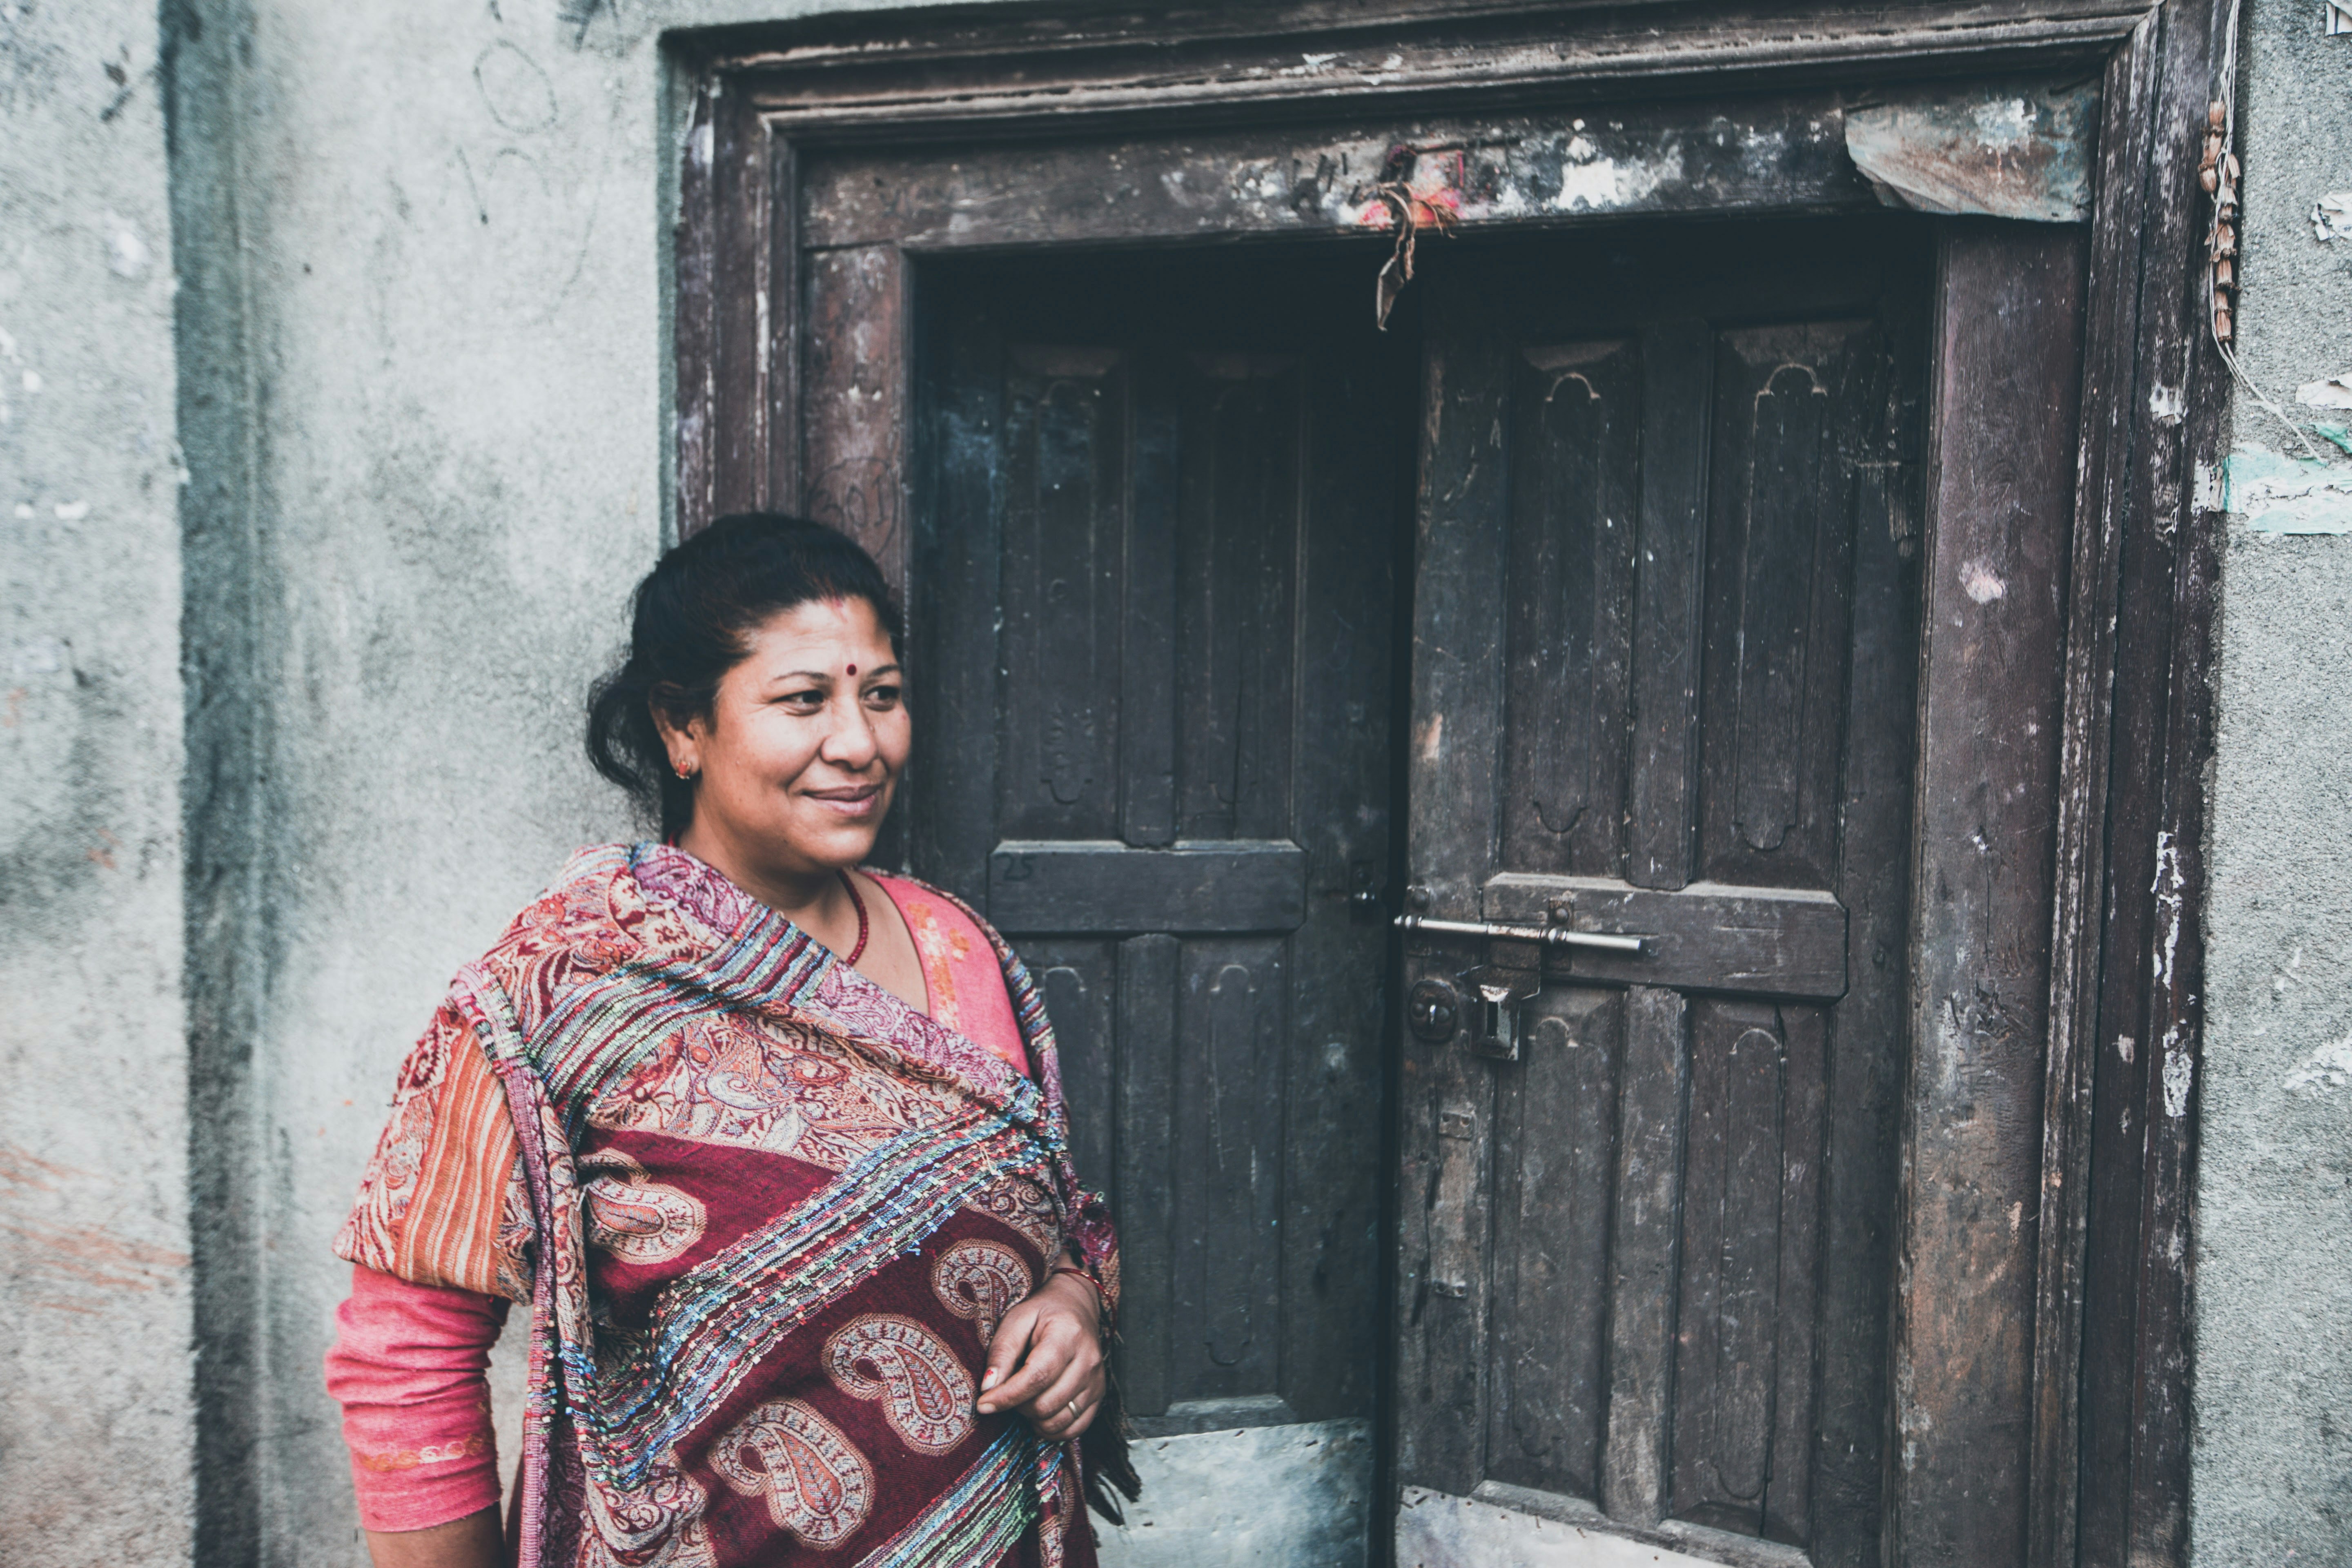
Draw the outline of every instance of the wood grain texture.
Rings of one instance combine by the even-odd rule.
[[[1628,795],[1628,853],[1624,877],[1636,886],[1672,890],[1691,879],[1701,666],[1700,598],[1706,563],[1708,428],[1695,414],[1713,405],[1714,331],[1704,318],[1681,317],[1654,322],[1644,331],[1640,537],[1633,647],[1633,742]]]
[[[1178,369],[1181,423],[1192,434],[1193,460],[1181,465],[1176,556],[1176,653],[1178,680],[1175,801],[1180,839],[1259,838],[1295,830],[1292,794],[1293,721],[1297,668],[1296,606],[1301,523],[1303,440],[1302,366],[1293,356],[1226,353],[1185,355]]]
[[[1466,1048],[1466,1033],[1436,1044],[1407,1037],[1402,1065],[1399,1109],[1399,1248],[1395,1364],[1396,1475],[1401,1484],[1428,1486],[1465,1496],[1482,1479],[1489,1418],[1488,1352],[1495,1092],[1493,1070]],[[1408,953],[1403,979],[1408,986],[1423,978],[1452,977],[1459,964],[1444,956]]]
[[[1118,1368],[1126,1398],[1137,1415],[1163,1415],[1174,1398],[1175,1303],[1177,1256],[1175,1183],[1177,1083],[1176,1011],[1181,946],[1173,936],[1154,932],[1120,942],[1118,960],[1117,1162],[1117,1215],[1120,1228],[1123,1296]]]
[[[1498,812],[1508,513],[1505,424],[1513,361],[1478,313],[1474,279],[1464,279],[1426,300],[1430,325],[1424,356],[1407,764],[1409,896],[1438,916],[1477,918],[1484,884],[1494,865]],[[1413,1039],[1406,1044],[1400,1084],[1395,1470],[1397,1480],[1465,1494],[1481,1478],[1487,1426],[1487,1355],[1494,1078],[1485,1063],[1451,1041],[1437,1046]],[[1415,953],[1409,943],[1403,984],[1456,973],[1462,963],[1445,952]]]
[[[1609,1406],[1600,1500],[1610,1517],[1636,1525],[1655,1524],[1667,1511],[1675,1326],[1677,1320],[1686,1097],[1690,1066],[1686,1001],[1679,991],[1637,986],[1628,993],[1623,1079],[1619,1098],[1614,1220],[1609,1279]]]
[[[2084,236],[2065,228],[1954,222],[1942,235],[1930,466],[1912,973],[1914,1063],[1904,1111],[1905,1187],[1896,1240],[1901,1281],[1893,1340],[1898,1461],[1889,1500],[1889,1544],[1898,1560],[1923,1566],[2018,1560],[2025,1548],[2039,1155],[2063,642],[2063,590],[2074,468]]]
[[[906,525],[906,453],[907,289],[902,252],[883,245],[812,254],[803,261],[805,300],[800,318],[798,460],[800,510],[841,531],[868,550],[895,588],[905,590],[910,543]],[[770,494],[793,495],[791,469],[778,458]],[[788,437],[778,440],[778,451],[792,444]]]
[[[1016,343],[1008,350],[1002,488],[1004,592],[997,657],[1004,669],[997,826],[1003,838],[1116,838],[1119,811],[1116,775],[1122,608],[1119,578],[1130,493],[1127,474],[1128,385],[1126,356],[1110,347],[1045,348]]]
[[[1175,143],[1119,135],[918,151],[849,147],[810,153],[804,214],[809,245],[825,248],[891,244],[923,252],[1053,240],[1184,240],[1213,232],[1326,237],[1378,235],[1393,221],[1374,191],[1385,180],[1404,180],[1421,199],[1444,204],[1464,232],[1588,223],[1596,217],[1754,211],[1868,211],[1880,204],[1845,155],[1839,95],[1822,92],[1738,103],[1705,136],[1692,136],[1680,110],[1657,104],[1615,105],[1606,118],[1574,116],[1388,119],[1302,128],[1198,129]]]
[[[919,476],[925,504],[915,510],[909,633],[915,672],[911,686],[921,719],[908,777],[910,861],[922,874],[984,910],[988,909],[988,858],[997,840],[1000,676],[994,639],[1004,563],[1003,510],[999,500],[1005,389],[1002,322],[984,299],[947,300],[919,325],[930,374],[919,387]]]
[[[1724,331],[1717,344],[1706,620],[1696,869],[1706,879],[1750,885],[1823,888],[1832,879],[1837,847],[1836,801],[1848,644],[1856,501],[1864,475],[1853,456],[1866,449],[1884,408],[1889,359],[1876,321],[1855,319]]]
[[[1389,1239],[1381,1224],[1388,1175],[1381,1162],[1387,1117],[1391,984],[1387,935],[1376,916],[1395,906],[1401,820],[1393,796],[1400,646],[1398,600],[1410,541],[1415,353],[1412,338],[1361,333],[1364,353],[1309,355],[1304,364],[1308,435],[1297,593],[1297,739],[1302,749],[1290,774],[1295,840],[1307,853],[1308,918],[1290,938],[1294,973],[1315,979],[1295,988],[1284,1149],[1292,1172],[1284,1197],[1285,1400],[1302,1420],[1329,1419],[1370,1409],[1387,1352],[1387,1304],[1381,1289]],[[1369,921],[1349,900],[1360,888],[1379,900]]]
[[[1840,781],[1842,838],[1833,892],[1847,912],[1850,988],[1829,1020],[1826,1153],[1822,1180],[1818,1404],[1809,1551],[1818,1563],[1880,1561],[1888,1418],[1887,1341],[1900,1091],[1914,1047],[1908,1029],[1908,934],[1913,922],[1910,855],[1915,792],[1920,600],[1919,559],[1929,300],[1925,288],[1891,290],[1883,318],[1895,367],[1868,441],[1857,456],[1851,663],[1845,689],[1844,754]]]
[[[1282,1146],[1289,993],[1284,946],[1278,939],[1192,939],[1182,943],[1174,1005],[1178,1034],[1172,1226],[1175,1276],[1171,1306],[1171,1386],[1187,1398],[1226,1398],[1273,1392],[1281,1385],[1281,1193],[1286,1164]]]
[[[1425,363],[1413,613],[1412,693],[1408,759],[1410,879],[1428,899],[1427,912],[1445,918],[1476,918],[1484,881],[1495,868],[1502,699],[1507,548],[1507,468],[1503,430],[1512,362],[1507,349],[1484,328],[1467,288],[1434,299]]]
[[[1514,867],[1591,875],[1615,875],[1624,856],[1633,595],[1636,563],[1636,497],[1642,492],[1642,356],[1637,343],[1622,339],[1523,349],[1511,366],[1510,581],[1507,616],[1502,855]]]
[[[1049,1006],[1092,1009],[1096,1064],[1073,1079],[1109,1107],[1091,1146],[1116,1163],[1116,1211],[1131,1252],[1123,1365],[1139,1417],[1169,1433],[1204,1421],[1317,1420],[1369,1414],[1377,1366],[1378,1046],[1385,931],[1350,915],[1360,869],[1389,865],[1390,642],[1411,428],[1410,347],[1372,336],[1329,287],[1328,266],[1232,256],[1216,263],[942,264],[914,323],[923,347],[923,516],[953,517],[960,533],[919,532],[942,626],[924,645],[914,698],[943,770],[994,787],[972,802],[945,801],[951,830],[919,841],[969,876],[974,838],[990,916],[1025,949],[1050,961]],[[1097,972],[1107,939],[1120,939],[1115,987]]]
[[[1491,1403],[1486,1478],[1559,1496],[1596,1500],[1607,1405],[1606,1293],[1594,1288],[1608,1268],[1616,1100],[1626,1016],[1622,992],[1564,988],[1549,990],[1528,1006],[1522,1069],[1498,1086]]]
[[[1778,1164],[1759,1179],[1778,1181],[1780,1221],[1771,1279],[1776,1299],[1771,1344],[1772,1372],[1766,1388],[1766,1483],[1757,1533],[1767,1540],[1819,1550],[1821,1505],[1813,1477],[1814,1457],[1835,1438],[1825,1438],[1820,1386],[1823,1361],[1853,1359],[1853,1346],[1823,1344],[1821,1311],[1823,1170],[1827,1162],[1831,1079],[1826,1057],[1827,1009],[1783,1006],[1780,1012],[1782,1098],[1780,1142],[1769,1151]]]
[[[2200,493],[2199,474],[2221,455],[2229,384],[2206,336],[2201,274],[2205,209],[2191,171],[2159,154],[2150,167],[2150,211],[2143,249],[2143,373],[2153,380],[2179,365],[2186,415],[2177,426],[2158,414],[2151,392],[2135,392],[2133,409],[2140,423],[2133,510],[2174,554],[2160,587],[2168,613],[2162,766],[2138,775],[2160,801],[2151,837],[2155,873],[2143,884],[2149,907],[2141,944],[2109,952],[2109,974],[2147,977],[2146,1079],[2141,1106],[2148,1142],[2141,1166],[2129,1480],[2130,1513],[2122,1533],[2129,1562],[2187,1562],[2189,1553],[2191,1326],[2195,1250],[2190,1213],[2202,1037],[2205,786],[2213,749],[2212,669],[2222,517]],[[2185,4],[2164,12],[2162,94],[2153,124],[2177,123],[2209,89],[2221,45],[2224,7]],[[2140,668],[2156,663],[2153,639],[2134,647]],[[2103,1338],[2119,1325],[2105,1313],[2095,1321]],[[2102,1206],[2091,1223],[2105,1223],[2113,1208]]]
[[[1178,837],[1177,812],[1177,551],[1180,533],[1183,441],[1177,390],[1160,384],[1164,372],[1149,364],[1139,372],[1148,381],[1132,416],[1132,489],[1124,563],[1118,734],[1121,835],[1128,844],[1141,847],[1166,847]]]
[[[1000,843],[990,857],[989,883],[992,917],[1005,931],[1290,931],[1305,922],[1307,910],[1307,858],[1302,847],[1288,840],[1182,842],[1165,849],[1136,849],[1121,844],[1077,840],[1010,840]]]
[[[1780,1324],[1778,1263],[1782,1229],[1780,1153],[1785,1133],[1784,1044],[1773,1007],[1711,999],[1697,1000],[1690,1009],[1691,1057],[1678,1321],[1672,1372],[1674,1415],[1667,1510],[1675,1517],[1745,1534],[1759,1534],[1771,1469],[1772,1396],[1777,1390],[1775,1331]],[[1809,1352],[1811,1323],[1802,1326]]]
[[[680,187],[689,216],[680,233],[679,528],[683,536],[719,515],[769,505],[774,438],[773,331],[793,313],[771,311],[780,271],[786,281],[794,274],[798,246],[779,243],[773,198],[782,174],[774,161],[787,154],[741,97],[727,93],[707,83],[688,136]]]
[[[2104,1333],[2085,1347],[2087,1279],[2123,1282],[2104,1317],[2129,1316],[2146,1122],[2136,1089],[2145,1086],[2144,1026],[2126,1006],[2102,1022],[2102,966],[2106,942],[2131,953],[2144,901],[2116,891],[2151,885],[2154,821],[2146,796],[2111,798],[2113,758],[2160,755],[2161,734],[2151,733],[2147,674],[2119,666],[2119,644],[2148,639],[2144,591],[2118,616],[2126,557],[2144,574],[2150,554],[2125,538],[2138,468],[2130,457],[2147,416],[2137,326],[2142,303],[2137,254],[2149,216],[2148,160],[2162,142],[2151,134],[2162,27],[2152,16],[2108,62],[2104,79],[2086,307],[2081,456],[2075,499],[2057,828],[2049,1045],[2044,1070],[2042,1220],[2036,1262],[2034,1419],[2027,1560],[2032,1568],[2123,1568],[2129,1493],[2132,1358],[2121,1335]],[[2094,1170],[2112,1198],[2092,1229]],[[2109,1115],[2095,1115],[2102,1088]]]
[[[786,124],[856,130],[920,117],[961,126],[1055,123],[1090,113],[1295,103],[1425,101],[1434,95],[1482,96],[1506,102],[1568,86],[1607,91],[1613,84],[1738,80],[1777,73],[1801,78],[1889,58],[1919,61],[2095,50],[2127,34],[2141,10],[2116,0],[2000,0],[1958,8],[1770,4],[1686,16],[1651,7],[1554,6],[1517,0],[1391,0],[1367,8],[1311,1],[1237,8],[1198,6],[1111,10],[1089,17],[968,22],[960,26],[846,18],[714,36],[710,47],[751,78],[761,104]]]
[[[2062,858],[2063,875],[2081,889],[2061,906],[2063,956],[2053,1001],[2075,1021],[2063,1035],[2053,1029],[2044,1180],[2063,1228],[2042,1251],[2049,1277],[2039,1303],[2054,1369],[2080,1357],[2079,1382],[2038,1376],[2033,1561],[2107,1565],[2186,1562],[2189,1373],[2187,1321],[2195,1251],[2187,1242],[2184,1195],[2194,1152],[2200,978],[2203,771],[2210,746],[2210,623],[2216,515],[2205,510],[2192,475],[2217,452],[2228,379],[2205,341],[2200,268],[2205,205],[2165,133],[2210,90],[2221,8],[2180,4],[2157,13],[2112,67],[2093,267],[2095,354],[2085,371],[2085,475],[2101,488],[2086,511],[2101,522],[2080,611],[2092,631],[2069,679],[2087,686],[2079,742],[2069,716],[2069,771],[2082,848]],[[2112,658],[2110,707],[2096,689]]]
[[[1115,1163],[1118,973],[1118,945],[1108,942],[1064,940],[1024,943],[1024,957],[1044,996],[1064,1065],[1063,1075],[1074,1164],[1117,1205],[1118,1172]]]
[[[1710,998],[1693,1003],[1680,1321],[1676,1340],[1671,1512],[1681,1520],[1794,1545],[1810,1544],[1819,1176],[1824,1148],[1823,1016],[1820,1010]]]
[[[1640,935],[1652,940],[1638,957],[1572,947],[1546,953],[1546,971],[1584,980],[1692,987],[1766,995],[1837,999],[1848,990],[1848,915],[1833,896],[1810,891],[1696,883],[1675,894],[1635,888],[1607,879],[1544,877],[1508,871],[1490,879],[1486,892],[1489,912],[1497,921],[1544,924],[1555,910],[1565,910],[1570,930]]]
[[[676,406],[672,440],[674,509],[679,537],[689,536],[710,521],[716,476],[717,395],[718,228],[722,220],[714,161],[716,133],[711,80],[696,80],[678,172],[679,216],[672,237],[673,320],[673,369]]]
[[[2219,585],[2221,517],[2216,512],[2186,528],[2173,584],[2174,670],[2169,690],[2163,812],[2157,836],[2158,875],[2149,887],[2156,915],[2150,923],[2149,1003],[2146,1022],[2152,1038],[2141,1115],[2148,1137],[2142,1178],[2132,1424],[2131,1514],[2126,1536],[2132,1554],[2143,1561],[2185,1560],[2189,1540],[2192,1361],[2189,1339],[2194,1287],[2193,1181],[2201,1065],[2203,940],[2191,912],[2205,885],[2203,782],[2212,750],[2211,689],[2200,673],[2212,668],[2212,627]],[[2205,425],[2200,446],[2209,454],[2219,449],[2220,421]]]

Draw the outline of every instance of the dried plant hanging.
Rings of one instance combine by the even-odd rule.
[[[2227,16],[2216,96],[2209,106],[2199,184],[2211,200],[2205,268],[2206,323],[2216,351],[2234,380],[2256,404],[2279,422],[2313,462],[2326,461],[2301,425],[2251,380],[2235,353],[2237,309],[2242,289],[2238,237],[2240,164],[2234,153],[2236,84],[2239,32],[2243,0],[2231,0]]]
[[[1374,187],[1373,195],[1387,209],[1397,233],[1393,250],[1376,279],[1376,325],[1384,331],[1394,303],[1413,275],[1417,233],[1424,226],[1450,235],[1458,222],[1451,209],[1415,195],[1402,179],[1391,179]]]

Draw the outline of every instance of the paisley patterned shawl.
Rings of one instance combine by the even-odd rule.
[[[986,922],[1028,1050],[1029,1074],[903,1004],[682,850],[643,844],[586,849],[452,987],[447,1003],[404,1067],[392,1117],[336,1250],[346,1258],[423,1282],[501,1292],[532,1306],[523,1459],[509,1532],[526,1568],[714,1568],[805,1561],[886,1568],[1091,1563],[1076,1446],[1044,1444],[1019,1416],[971,1413],[989,1337],[1003,1313],[1073,1255],[1117,1301],[1117,1245],[1101,1199],[1080,1189],[1071,1164],[1054,1038],[1035,984]],[[1119,1421],[1115,1399],[1097,1419],[1109,1438]]]

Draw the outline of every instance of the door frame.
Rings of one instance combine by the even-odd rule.
[[[1494,0],[1285,0],[1262,5],[1104,9],[1007,5],[870,13],[672,35],[684,126],[673,271],[674,514],[681,534],[728,510],[781,507],[834,521],[867,545],[921,614],[908,520],[920,432],[911,427],[909,277],[919,258],[981,247],[1362,235],[1294,169],[1286,200],[1208,202],[1146,186],[1090,212],[1050,201],[1051,179],[992,187],[925,147],[1114,139],[1179,171],[1195,142],[1213,160],[1297,157],[1351,126],[1438,125],[1607,104],[1650,107],[1666,132],[1724,113],[1780,115],[1791,127],[1891,79],[1995,79],[2072,70],[2102,82],[2080,353],[2080,413],[2063,591],[2063,722],[2059,739],[2046,1041],[2038,1085],[2042,1207],[2035,1231],[2027,1563],[2187,1560],[2191,1189],[2201,1027],[2204,787],[2221,517],[2214,472],[2227,384],[2204,325],[2209,208],[2195,173],[2227,15],[2217,0],[1770,5],[1738,11],[1634,0],[1613,5]],[[1825,212],[1869,202],[1837,152],[1747,185],[1665,193],[1623,212]],[[808,180],[850,155],[902,162],[908,182],[863,203],[838,182],[814,202]],[[2126,1103],[2140,1133],[2094,1166],[2094,1101]],[[2129,1237],[2128,1265],[2093,1274],[2086,1248],[2090,1235]],[[2147,1041],[2136,1058],[2097,1046]]]

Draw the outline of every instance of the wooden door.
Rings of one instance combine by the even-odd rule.
[[[1579,1531],[1630,1536],[1712,1560],[1874,1563],[1881,1542],[1891,1234],[1895,1217],[1916,678],[1921,404],[1932,258],[1923,228],[1894,221],[1630,232],[1486,254],[1443,250],[1426,264],[1430,290],[1409,759],[1411,907],[1424,916],[1644,935],[1642,955],[1416,935],[1407,941],[1401,1131],[1396,1459],[1400,1563],[1619,1561],[1563,1553]],[[1501,1059],[1465,968],[1518,982],[1516,1059]]]
[[[917,277],[929,494],[918,515],[915,689],[922,734],[913,866],[978,903],[1020,948],[1041,983],[1061,1043],[1081,1175],[1108,1187],[1123,1237],[1125,1303],[1118,1365],[1138,1428],[1148,1435],[1370,1416],[1380,1356],[1380,1138],[1388,935],[1378,898],[1391,880],[1395,595],[1412,475],[1412,344],[1370,330],[1370,267],[1225,254],[943,264]]]

